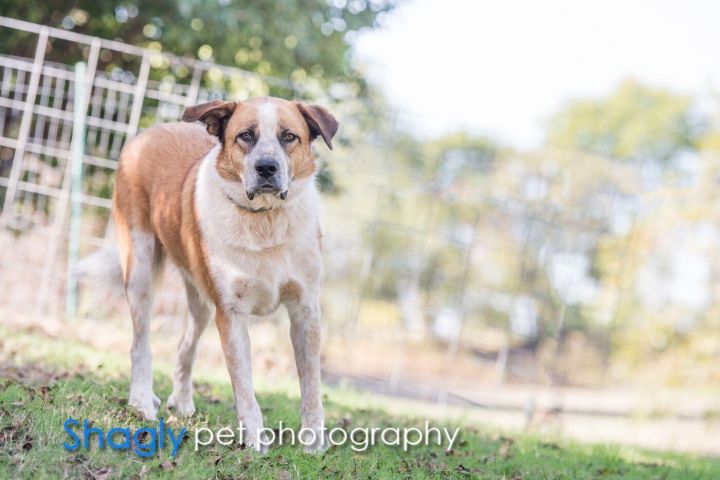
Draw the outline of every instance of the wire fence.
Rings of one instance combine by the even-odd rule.
[[[68,272],[60,265],[65,253],[71,181],[69,158],[72,138],[74,83],[84,82],[89,93],[85,102],[87,133],[85,139],[85,153],[82,160],[85,173],[80,197],[85,212],[96,213],[83,227],[83,241],[97,247],[108,235],[111,181],[123,143],[140,130],[155,123],[179,120],[185,107],[208,100],[226,97],[225,84],[234,83],[236,95],[247,97],[266,94],[273,89],[280,89],[288,96],[298,95],[300,87],[276,79],[264,77],[243,70],[182,58],[159,52],[8,18],[0,17],[0,25],[6,33],[25,32],[36,45],[34,58],[19,58],[0,52],[1,83],[0,88],[0,196],[3,205],[0,220],[4,249],[12,246],[13,256],[3,255],[3,267],[20,272],[36,272],[29,298],[17,295],[12,276],[5,275],[4,292],[14,292],[8,299],[35,306],[36,313],[58,312],[59,293],[64,287]],[[82,52],[77,58],[88,65],[84,78],[76,79],[73,66],[53,61],[48,56],[50,49],[71,48],[68,44]],[[104,56],[121,53],[125,68],[116,68],[109,72],[98,70],[98,63]],[[34,237],[43,247],[41,252],[23,251],[15,240]],[[159,80],[156,71],[164,72]],[[38,245],[25,240],[25,245]]]
[[[112,178],[123,143],[140,130],[156,123],[178,120],[185,107],[214,98],[225,98],[230,88],[238,99],[279,91],[282,96],[312,98],[321,95],[308,87],[230,67],[173,56],[168,54],[16,20],[0,17],[1,28],[25,32],[36,45],[34,58],[20,58],[0,53],[1,84],[0,89],[0,197],[3,206],[0,221],[3,244],[3,269],[12,275],[3,275],[2,290],[5,304],[33,305],[36,314],[60,315],[68,276],[66,265],[71,184],[70,163],[75,82],[84,82],[89,93],[85,101],[87,131],[83,158],[81,250],[85,253],[100,246],[112,234],[109,219]],[[339,266],[328,271],[329,283],[345,287],[332,295],[340,301],[328,301],[330,335],[388,343],[396,354],[386,381],[389,391],[398,391],[408,363],[407,341],[423,331],[424,318],[431,318],[433,334],[443,342],[443,366],[434,372],[441,376],[455,369],[459,344],[470,313],[494,298],[504,304],[508,317],[537,317],[535,300],[518,291],[501,291],[496,288],[470,288],[479,249],[489,248],[499,254],[504,241],[475,238],[481,214],[523,219],[523,234],[529,238],[539,229],[587,232],[598,227],[589,222],[560,219],[546,207],[488,197],[470,199],[476,212],[462,222],[463,234],[438,221],[432,202],[453,203],[424,188],[390,186],[387,180],[363,186],[375,195],[364,196],[376,206],[362,213],[348,211],[348,203],[331,203],[326,213],[329,224],[345,225],[365,239],[348,255],[347,238],[329,229],[327,242],[339,244],[347,258],[329,260]],[[397,287],[401,325],[372,326],[376,310],[372,292],[382,291],[372,271],[387,262],[406,262],[398,268],[408,274],[407,284]],[[433,287],[419,287],[424,251],[431,244],[457,253],[443,279],[452,282],[452,292],[421,302],[419,296]],[[422,221],[406,222],[382,215],[382,205],[401,195],[430,205]],[[70,65],[50,60],[48,50],[61,48],[78,50],[78,59],[88,64],[83,78],[78,78]],[[495,359],[476,351],[476,360],[490,364],[500,379],[508,373],[511,343],[507,338]],[[158,295],[168,314],[185,315],[184,300],[173,285]],[[384,258],[379,250],[385,241],[406,246],[411,254],[399,260]],[[124,68],[98,69],[98,65],[109,53],[122,54]],[[394,142],[393,128],[377,141],[386,155],[391,155],[389,145]],[[448,401],[447,389],[437,389],[434,400]],[[504,253],[519,256],[522,263],[530,256],[528,251]],[[522,377],[536,377],[537,373],[516,371]],[[520,287],[530,266],[522,266]],[[344,355],[352,357],[356,347],[354,342]],[[524,327],[532,337],[534,325]]]
[[[406,180],[404,172],[393,172],[397,119],[389,118],[388,129],[372,139],[376,161],[384,162],[387,175],[377,179],[370,174],[337,198],[328,198],[325,219],[327,278],[323,305],[328,335],[329,381],[346,381],[375,390],[445,403],[488,405],[477,392],[487,380],[502,381],[510,378],[550,385],[563,384],[571,367],[598,381],[606,374],[611,334],[633,288],[623,277],[630,257],[639,247],[639,239],[629,235],[638,212],[635,170],[613,167],[613,186],[601,185],[591,197],[579,197],[573,209],[565,209],[550,196],[541,176],[559,166],[538,160],[533,170],[517,176],[510,156],[501,184],[489,185],[483,197],[463,194],[463,171],[450,155],[431,185]],[[31,304],[35,315],[62,316],[68,276],[68,234],[71,204],[71,154],[75,82],[84,82],[88,93],[84,103],[86,131],[81,190],[81,252],[87,254],[112,236],[109,215],[112,180],[122,146],[129,137],[156,123],[178,120],[187,106],[215,98],[244,98],[267,94],[323,101],[323,93],[314,86],[265,77],[244,70],[194,60],[0,16],[1,34],[20,33],[36,45],[34,58],[21,58],[0,51],[0,266],[0,301],[10,311],[24,312]],[[603,286],[588,278],[585,253],[597,250],[603,239],[623,237],[623,253],[609,260]],[[181,317],[188,314],[181,288],[171,282],[157,296],[164,314]],[[568,327],[581,316],[596,324],[596,334],[577,344],[584,354],[569,358]],[[367,152],[362,150],[336,169],[336,176],[350,178],[363,171]],[[80,79],[71,65],[54,60],[51,52],[63,48],[77,52],[76,59],[88,65]],[[590,368],[571,358],[586,358],[590,348],[600,357]],[[467,176],[472,182],[486,174],[479,161]],[[540,334],[555,340],[543,353],[537,351]],[[108,69],[106,59],[120,57],[123,65]],[[515,402],[511,408],[523,412],[527,405]],[[504,270],[514,272],[515,279],[501,278]],[[585,189],[581,178],[573,188]]]

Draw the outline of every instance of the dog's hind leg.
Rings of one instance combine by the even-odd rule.
[[[192,396],[192,370],[195,359],[198,341],[213,314],[214,307],[211,302],[204,298],[192,281],[186,278],[185,283],[187,298],[191,315],[187,320],[184,332],[178,348],[177,364],[173,375],[173,391],[167,402],[167,407],[176,409],[179,416],[190,416],[195,412],[195,408]]]
[[[146,231],[133,229],[127,232],[128,245],[121,254],[126,294],[131,313],[133,325],[133,340],[131,350],[131,382],[129,400],[129,405],[135,408],[146,420],[154,420],[161,401],[153,392],[152,377],[152,362],[149,338],[149,331],[155,284],[162,270],[163,254],[159,242],[153,234]]]

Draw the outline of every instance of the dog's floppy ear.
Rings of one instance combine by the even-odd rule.
[[[321,136],[328,147],[332,150],[332,140],[338,129],[339,124],[335,118],[323,107],[315,105],[305,105],[297,103],[297,107],[304,118],[309,127],[310,133],[310,139],[312,140],[318,136]]]
[[[208,133],[217,136],[222,142],[225,127],[230,116],[233,112],[237,104],[236,102],[219,100],[214,100],[209,102],[186,108],[181,119],[186,122],[194,122],[199,120],[205,123]]]

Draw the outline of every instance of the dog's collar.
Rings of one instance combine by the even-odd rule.
[[[225,196],[239,209],[252,213],[260,213],[268,211],[273,209],[273,207],[265,207],[257,208],[257,209],[246,206],[239,203],[233,198],[229,195]]]

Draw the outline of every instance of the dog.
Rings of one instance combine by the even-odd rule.
[[[339,124],[325,108],[271,97],[262,97],[240,102],[216,100],[187,108],[180,122],[159,125],[145,130],[125,145],[120,156],[113,194],[112,208],[122,280],[133,323],[131,383],[128,403],[146,419],[156,419],[161,400],[153,392],[149,327],[154,290],[168,257],[181,271],[191,314],[179,345],[172,392],[166,403],[182,417],[195,413],[191,376],[199,338],[211,318],[215,319],[232,385],[237,415],[245,445],[263,453],[268,447],[262,434],[263,420],[252,382],[248,317],[272,314],[283,303],[289,312],[292,342],[301,389],[301,432],[306,432],[305,450],[312,453],[326,449],[320,373],[321,328],[319,298],[322,269],[319,194],[315,184],[316,158],[311,142],[320,137],[330,149]]]

